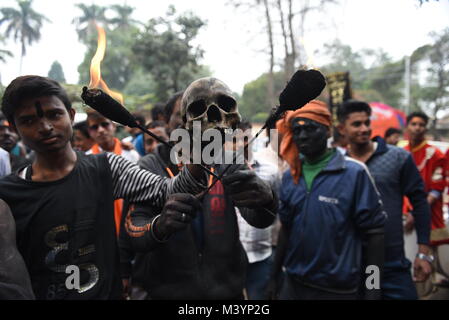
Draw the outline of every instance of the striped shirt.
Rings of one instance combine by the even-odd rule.
[[[146,170],[139,168],[139,166],[119,156],[112,153],[106,153],[107,159],[110,165],[112,174],[113,194],[114,199],[125,198],[130,202],[140,202],[150,200],[155,206],[162,207],[165,202],[167,196],[173,193],[188,193],[197,194],[204,190],[207,186],[194,178],[188,170],[182,170],[179,175],[172,179],[160,176]],[[207,177],[205,173],[205,182]]]

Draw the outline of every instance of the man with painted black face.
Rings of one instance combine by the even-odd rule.
[[[371,177],[363,164],[344,157],[341,153],[327,147],[327,140],[330,136],[331,115],[325,104],[319,101],[312,101],[300,109],[287,112],[286,117],[278,122],[277,127],[284,136],[280,148],[281,155],[288,162],[290,169],[284,174],[280,194],[281,205],[279,211],[282,227],[277,255],[282,256],[286,273],[279,299],[356,299],[362,297],[366,299],[377,299],[380,295],[378,284],[383,264],[383,227],[386,217],[377,191]],[[365,266],[369,266],[373,277],[365,283],[361,278],[365,271]],[[366,246],[361,245],[365,240]]]
[[[348,156],[365,163],[374,179],[381,196],[388,219],[385,226],[385,256],[384,277],[382,283],[382,291],[383,299],[417,299],[417,295],[410,270],[411,262],[405,257],[404,246],[402,217],[403,197],[407,196],[413,205],[419,252],[414,262],[414,275],[416,281],[425,281],[431,272],[429,240],[430,226],[430,210],[426,200],[423,182],[411,155],[402,149],[388,144],[380,137],[371,138],[371,125],[370,121],[371,109],[366,102],[354,100],[347,100],[338,111],[339,129],[349,140]]]

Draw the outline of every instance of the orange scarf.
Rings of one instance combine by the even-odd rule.
[[[116,233],[117,237],[119,236],[121,220],[122,218],[123,203],[123,199],[116,199],[114,202],[114,217],[116,229]],[[114,138],[114,146],[113,153],[117,155],[121,155],[123,150],[121,144],[120,140],[116,138]],[[96,144],[91,148],[92,154],[97,154],[102,153],[98,144]]]
[[[285,160],[289,165],[295,183],[298,183],[301,172],[301,163],[299,157],[299,151],[293,140],[293,133],[291,129],[291,121],[297,117],[310,119],[329,127],[331,126],[331,115],[325,103],[317,100],[313,100],[303,107],[294,111],[287,111],[284,118],[276,122],[276,127],[281,137],[281,142],[279,151],[281,158]]]

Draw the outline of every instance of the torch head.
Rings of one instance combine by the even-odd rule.
[[[125,107],[115,100],[110,96],[100,89],[88,89],[87,87],[83,87],[83,91],[81,97],[86,104],[107,118],[113,121],[129,127],[134,128],[138,127],[138,124],[135,119]]]
[[[283,112],[289,110],[296,110],[302,107],[309,102],[319,96],[326,85],[325,78],[319,71],[311,69],[311,70],[297,70],[281,93],[279,97],[280,104],[279,109]]]

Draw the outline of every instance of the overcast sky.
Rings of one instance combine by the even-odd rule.
[[[79,15],[80,11],[74,7],[75,3],[106,5],[126,3],[136,8],[135,18],[144,22],[153,17],[164,15],[169,4],[174,4],[179,13],[190,9],[208,22],[207,26],[200,34],[198,42],[206,52],[202,63],[210,66],[215,76],[223,80],[236,92],[242,92],[244,84],[255,79],[268,68],[268,55],[264,52],[266,42],[263,15],[254,11],[237,10],[226,4],[227,0],[174,0],[170,1],[130,0],[34,0],[34,9],[46,15],[53,23],[43,26],[41,41],[29,47],[24,60],[22,74],[33,74],[46,75],[53,61],[58,60],[63,66],[66,79],[70,84],[79,81],[77,68],[83,59],[85,47],[78,42],[75,26],[71,23],[74,17]],[[329,8],[327,18],[311,16],[307,22],[307,34],[304,40],[309,54],[309,62],[316,66],[320,65],[319,57],[313,54],[317,49],[336,38],[356,49],[365,48],[382,48],[394,58],[400,58],[411,53],[416,48],[429,42],[428,33],[432,31],[439,31],[449,26],[449,0],[432,1],[419,7],[417,0],[340,0],[341,5]],[[5,64],[0,65],[1,81],[5,85],[19,75],[20,46],[9,39],[5,47],[14,53],[15,58],[9,58]],[[0,7],[15,6],[15,0],[0,0]]]

